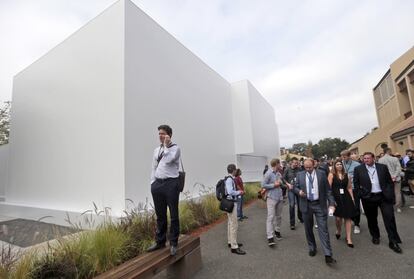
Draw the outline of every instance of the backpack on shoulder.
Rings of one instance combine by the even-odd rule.
[[[227,176],[224,178],[219,180],[216,185],[216,197],[220,202],[220,207],[219,205],[220,210],[230,213],[233,211],[234,205],[234,201],[230,200],[227,199],[227,196],[225,186],[226,179],[230,178]]]
[[[220,201],[224,198],[226,198],[225,182],[226,180],[229,176],[227,176],[222,179],[219,180],[216,185],[216,197],[218,201]]]

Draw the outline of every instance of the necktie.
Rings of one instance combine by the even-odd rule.
[[[313,180],[314,180],[308,172],[307,175],[309,183],[309,187],[308,196],[310,201],[313,201],[314,199],[313,190],[312,192],[313,186]]]

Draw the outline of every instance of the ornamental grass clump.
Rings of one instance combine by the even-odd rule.
[[[254,199],[257,199],[258,192],[259,192],[261,188],[261,184],[258,182],[249,182],[244,184],[245,193],[244,198],[244,202],[247,202]]]
[[[156,219],[154,210],[149,210],[148,201],[144,204],[140,204],[136,207],[132,200],[127,200],[132,203],[133,207],[130,211],[124,211],[125,217],[121,218],[119,225],[121,231],[128,235],[128,248],[129,246],[128,254],[128,258],[134,257],[142,253],[152,244],[154,237],[156,229]]]
[[[201,203],[206,213],[206,220],[207,224],[210,224],[214,222],[220,218],[224,213],[219,208],[219,202],[214,194],[208,194],[201,197]]]

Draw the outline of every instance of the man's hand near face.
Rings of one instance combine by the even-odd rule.
[[[164,138],[164,146],[167,147],[170,145],[171,141],[171,139],[169,135],[166,135]]]

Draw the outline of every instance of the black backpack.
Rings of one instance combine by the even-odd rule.
[[[219,180],[216,185],[216,198],[220,201],[227,196],[226,193],[225,186],[225,182],[228,177],[230,177],[231,176],[227,176],[222,179]]]

